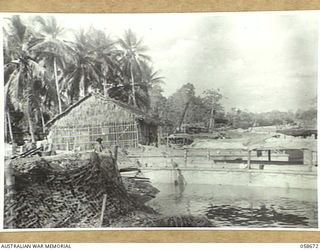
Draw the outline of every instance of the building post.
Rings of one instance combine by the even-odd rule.
[[[114,148],[114,157],[115,165],[117,163],[118,149],[118,145],[115,145]]]
[[[312,172],[313,166],[313,154],[312,150],[309,150],[310,156],[310,160],[309,171]]]
[[[310,172],[312,171],[313,161],[313,159],[312,150],[304,149],[303,152],[303,164],[306,166],[308,166]]]
[[[316,151],[312,151],[312,164],[313,166],[317,164],[317,152]]]
[[[187,156],[188,152],[187,149],[185,149],[184,156],[185,168],[187,165]]]
[[[268,150],[268,160],[270,163],[271,159],[271,150]]]
[[[157,138],[158,144],[158,148],[161,144],[162,132],[162,129],[160,125],[158,128]]]
[[[139,143],[139,129],[138,122],[135,122],[136,131],[137,143],[137,147]]]
[[[248,150],[248,157],[247,161],[248,169],[251,169],[251,150]]]

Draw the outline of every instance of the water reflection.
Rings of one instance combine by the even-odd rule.
[[[317,213],[317,192],[313,190],[272,188],[225,186],[213,185],[200,185],[190,184],[182,186],[171,184],[156,184],[155,186],[161,191],[155,199],[151,200],[148,204],[161,213],[165,215],[195,215],[206,216],[212,223],[216,227],[243,227],[258,228],[263,227],[306,228],[317,228],[318,224]]]
[[[259,226],[269,226],[286,225],[287,227],[294,226],[294,227],[301,226],[308,226],[308,218],[304,216],[300,216],[293,214],[287,214],[276,211],[273,207],[269,208],[263,205],[258,208],[251,208],[235,207],[228,205],[215,206],[211,205],[206,212],[207,217],[217,223],[222,222],[228,222],[228,224],[235,226],[250,226],[254,225]]]

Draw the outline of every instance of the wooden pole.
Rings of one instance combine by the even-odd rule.
[[[247,161],[248,169],[251,169],[251,150],[248,150],[248,160]]]
[[[187,165],[187,159],[188,155],[187,157],[188,152],[186,148],[185,151],[184,156],[185,168]]]
[[[137,147],[139,143],[139,127],[138,122],[135,122],[136,131],[137,143]]]
[[[101,210],[100,223],[100,227],[102,227],[103,223],[105,210],[106,206],[107,194],[104,194],[103,199],[102,207]]]
[[[122,183],[122,179],[120,173],[117,163],[118,151],[118,147],[120,146],[116,145],[114,147],[114,154],[113,159],[114,159],[113,163],[114,161],[114,166],[117,176],[119,182]]]
[[[271,150],[268,150],[268,161],[271,161]]]
[[[114,159],[115,165],[117,163],[118,149],[118,145],[115,145],[114,148]]]
[[[309,150],[310,160],[309,171],[312,172],[313,162],[313,154],[312,150]]]
[[[160,127],[162,126],[158,127],[158,133],[157,137],[158,141],[158,146],[162,145],[161,144],[162,132],[162,128]]]

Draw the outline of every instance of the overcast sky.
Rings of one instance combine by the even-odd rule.
[[[197,94],[201,94],[205,89],[214,88],[219,88],[227,98],[223,101],[227,109],[235,107],[255,112],[262,112],[276,109],[283,110],[295,110],[299,108],[305,109],[309,107],[316,96],[317,89],[318,27],[318,17],[312,12],[303,14],[283,13],[243,13],[222,15],[208,14],[145,14],[141,15],[127,14],[99,15],[58,15],[57,17],[61,24],[70,28],[87,27],[91,25],[97,28],[103,29],[114,38],[121,36],[125,29],[131,29],[144,39],[145,43],[150,49],[148,53],[152,56],[155,69],[161,70],[161,75],[165,77],[164,93],[167,97],[182,85],[189,82],[195,85]]]

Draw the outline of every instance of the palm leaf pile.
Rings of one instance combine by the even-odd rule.
[[[15,182],[14,189],[15,193],[13,199],[6,195],[5,198],[5,218],[4,222],[5,228],[8,228],[10,223],[15,228],[27,228],[62,227],[66,228],[83,226],[88,227],[94,227],[99,225],[99,221],[104,193],[107,194],[106,210],[103,226],[107,226],[118,217],[134,210],[141,210],[148,209],[128,195],[124,187],[118,179],[118,174],[112,159],[102,155],[92,153],[79,156],[70,156],[62,163],[59,158],[51,158],[50,160],[40,159],[22,159],[11,162],[14,173]]]

